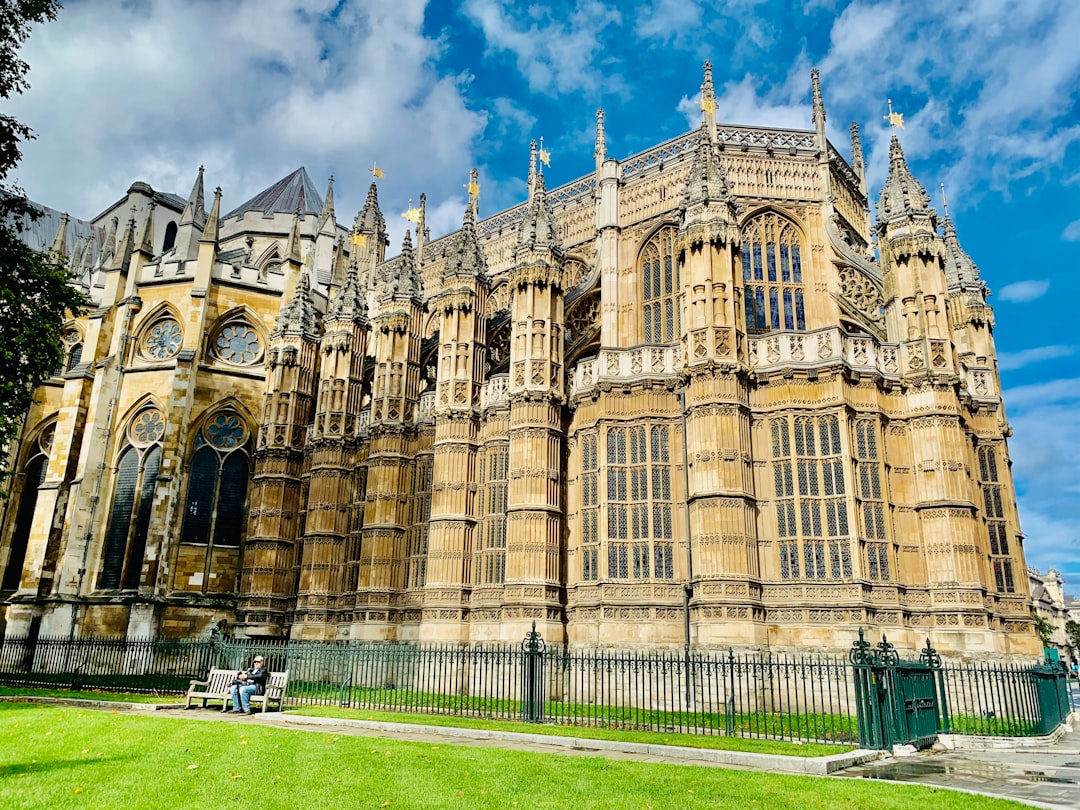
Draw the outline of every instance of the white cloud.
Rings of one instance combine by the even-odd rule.
[[[1062,238],[1067,241],[1080,241],[1080,219],[1077,219],[1067,225],[1063,231]]]
[[[1076,347],[1064,345],[1051,345],[1021,350],[1016,352],[999,352],[997,356],[1000,371],[1011,371],[1020,369],[1037,362],[1069,356],[1076,352]]]
[[[1046,294],[1050,285],[1050,280],[1025,280],[1006,285],[997,292],[996,297],[1003,301],[1018,303],[1028,302],[1037,299]]]
[[[199,164],[206,164],[208,185],[222,185],[227,209],[304,163],[320,187],[329,173],[335,174],[339,219],[348,221],[363,201],[373,160],[387,172],[379,195],[398,242],[405,227],[393,214],[424,189],[432,202],[460,193],[461,179],[475,162],[474,147],[487,118],[466,103],[469,76],[440,74],[436,67],[441,44],[422,33],[425,0],[373,3],[356,0],[242,0],[227,4],[157,0],[145,4],[100,0],[92,4],[68,4],[55,21],[35,30],[27,45],[31,90],[6,109],[36,129],[39,139],[27,145],[18,178],[32,198],[83,217],[92,216],[119,197],[133,180],[141,178],[157,188],[186,195]],[[406,149],[400,137],[409,132]]]
[[[759,92],[758,80],[753,75],[747,75],[737,82],[727,82],[717,89],[717,120],[727,123],[802,129],[809,127],[811,120],[811,109],[809,101],[786,99]],[[700,92],[691,97],[684,96],[677,105],[678,111],[684,115],[690,129],[700,127],[702,119]],[[809,96],[810,83],[808,71],[805,76],[803,95]]]
[[[504,0],[466,0],[462,11],[484,34],[489,50],[510,52],[515,56],[519,72],[526,78],[532,91],[552,94],[579,92],[594,93],[621,89],[624,82],[605,60],[602,36],[609,26],[618,27],[622,21],[621,12],[596,0],[580,0],[569,14],[562,14],[542,5],[529,5],[527,14],[512,12]]]

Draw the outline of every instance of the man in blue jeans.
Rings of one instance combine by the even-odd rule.
[[[264,659],[261,655],[257,655],[253,660],[251,669],[238,672],[230,688],[233,709],[232,713],[240,713],[253,714],[250,705],[250,698],[252,694],[264,694],[268,674],[265,666]]]

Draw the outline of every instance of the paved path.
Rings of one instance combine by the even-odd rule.
[[[883,760],[846,769],[836,776],[892,780],[970,790],[1020,801],[1044,808],[1080,808],[1080,727],[1045,748],[1004,749],[987,751],[960,751],[948,753],[922,753],[915,756]],[[1080,690],[1072,686],[1073,705],[1080,711]]]

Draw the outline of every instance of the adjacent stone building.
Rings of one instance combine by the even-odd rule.
[[[337,223],[332,183],[322,199],[302,168],[230,212],[217,190],[206,212],[202,170],[186,202],[139,183],[94,222],[102,249],[79,259],[98,308],[71,324],[69,363],[44,385],[26,422],[0,539],[6,633],[191,636],[215,619],[237,635],[304,638],[517,642],[534,621],[549,642],[579,645],[758,645],[842,649],[863,625],[908,648],[929,636],[939,650],[969,653],[1037,654],[1011,475],[987,291],[948,218],[940,219],[893,137],[889,173],[871,222],[858,128],[852,124],[850,161],[828,142],[818,75],[813,76],[813,128],[803,131],[717,124],[711,71],[706,65],[701,128],[621,161],[607,155],[602,111],[597,116],[594,173],[550,191],[534,146],[524,204],[480,218],[475,171],[461,230],[431,241],[424,223],[424,200],[398,254],[387,258],[388,236],[374,184],[350,228]]]

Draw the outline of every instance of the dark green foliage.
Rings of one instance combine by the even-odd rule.
[[[23,418],[33,400],[34,389],[61,365],[64,354],[62,332],[65,320],[83,311],[90,301],[73,283],[72,275],[57,258],[32,251],[19,239],[18,224],[24,215],[34,219],[40,214],[21,196],[20,190],[6,185],[5,180],[20,158],[20,144],[34,136],[28,127],[10,116],[0,114],[0,447],[16,438]],[[18,57],[18,51],[29,35],[32,25],[54,19],[60,6],[56,0],[0,0],[0,98],[6,99],[27,89],[28,65]]]

